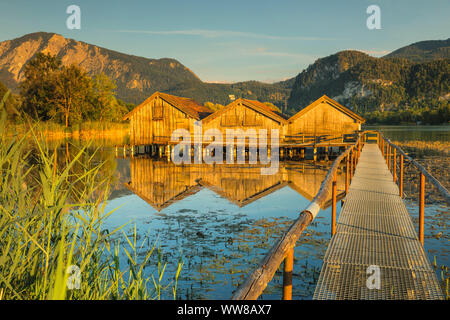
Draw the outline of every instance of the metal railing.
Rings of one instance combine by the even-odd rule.
[[[420,170],[419,211],[419,239],[423,246],[424,228],[424,211],[425,177],[441,192],[448,204],[450,197],[448,190],[420,164],[409,156],[399,147],[386,138],[379,131],[365,131],[360,133],[354,145],[347,148],[333,163],[316,196],[300,214],[288,230],[276,243],[253,271],[248,275],[246,279],[237,289],[232,296],[232,300],[255,300],[262,294],[267,285],[272,279],[282,262],[284,261],[283,276],[283,300],[292,300],[292,279],[294,252],[295,245],[302,233],[314,219],[320,210],[325,207],[331,192],[332,217],[331,234],[334,235],[336,230],[336,190],[337,172],[341,163],[345,161],[345,194],[347,194],[364,143],[372,141],[376,142],[387,162],[388,168],[392,171],[394,182],[398,183],[400,195],[403,199],[403,183],[404,163],[405,159],[409,161]],[[397,176],[397,152],[399,157],[399,176]]]
[[[324,208],[331,194],[332,218],[331,232],[333,236],[336,229],[336,220],[337,172],[341,163],[345,160],[346,166],[345,192],[347,193],[365,140],[366,132],[362,132],[358,137],[355,143],[347,148],[333,163],[320,187],[318,192],[315,197],[309,204],[300,214],[287,231],[276,243],[262,260],[258,266],[249,274],[244,282],[237,288],[232,297],[233,300],[255,300],[262,294],[267,285],[272,279],[282,262],[284,261],[283,280],[283,300],[288,300],[292,299],[292,275],[293,269],[294,249],[296,242],[302,233],[315,218],[321,208]],[[379,139],[379,134],[377,133],[377,144]]]
[[[347,144],[355,142],[359,134],[343,134],[335,135],[331,134],[315,135],[295,134],[293,135],[285,135],[282,145],[297,146],[313,146],[326,143],[326,142],[331,143],[335,142],[338,143],[345,143]]]
[[[425,177],[437,188],[444,198],[448,205],[450,202],[450,193],[440,182],[419,163],[413,159],[398,146],[393,143],[387,138],[380,134],[383,139],[379,139],[379,147],[382,152],[383,157],[385,158],[389,169],[392,173],[395,184],[398,183],[400,197],[403,198],[404,192],[404,161],[407,160],[419,170],[419,239],[422,245],[424,244],[424,219],[425,197]],[[397,162],[399,162],[399,174],[397,177]]]

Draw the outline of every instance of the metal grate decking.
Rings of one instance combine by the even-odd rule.
[[[399,191],[377,145],[373,144],[366,144],[363,148],[354,176],[339,217],[335,234],[332,238],[325,254],[323,265],[314,294],[313,299],[444,299],[438,281],[421,244],[417,239],[417,235],[408,212],[403,201],[399,196]],[[369,289],[366,283],[371,274],[366,272],[370,265],[377,265],[380,270],[380,289]]]

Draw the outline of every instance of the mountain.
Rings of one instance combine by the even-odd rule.
[[[376,58],[357,51],[343,51],[317,60],[295,78],[288,104],[288,112],[293,113],[304,107],[322,95],[326,94],[336,100],[348,106],[355,111],[361,113],[390,110],[392,111],[405,109],[412,105],[419,105],[424,101],[448,100],[450,89],[450,59],[441,59],[423,62],[415,62],[407,59],[394,57],[384,58]]]
[[[431,40],[418,42],[401,48],[396,50],[385,56],[385,58],[402,58],[410,60],[414,62],[423,62],[435,60],[440,59],[450,59],[450,38],[446,40]]]
[[[192,98],[202,103],[208,101],[223,104],[230,103],[229,95],[272,103],[288,114],[293,114],[324,94],[328,95],[362,114],[369,112],[403,110],[415,105],[423,105],[424,101],[428,101],[426,105],[432,107],[436,105],[435,100],[448,100],[450,96],[449,89],[449,39],[418,42],[399,49],[382,58],[376,58],[358,51],[343,51],[317,60],[294,78],[271,84],[254,81],[248,81],[229,84],[206,83],[201,80],[188,68],[176,60],[167,58],[153,59],[129,55],[71,39],[52,33],[39,32],[26,35],[16,39],[0,42],[0,81],[18,93],[18,85],[23,78],[23,67],[38,52],[50,53],[59,57],[65,65],[76,64],[92,75],[103,72],[116,81],[118,97],[127,102],[139,103],[156,91]]]
[[[272,102],[278,104],[284,104],[291,90],[282,84],[273,85],[255,81],[242,82],[233,84],[215,84],[203,82],[189,69],[176,60],[167,58],[159,59],[152,59],[126,54],[67,38],[55,33],[38,32],[25,35],[16,39],[0,42],[0,80],[15,92],[18,93],[18,85],[23,79],[24,66],[36,53],[41,52],[57,55],[62,61],[64,65],[76,64],[92,75],[103,72],[116,81],[118,97],[127,102],[139,103],[156,91],[160,91],[172,94],[193,98],[202,103],[208,101],[224,104],[228,103],[230,94],[240,97]]]

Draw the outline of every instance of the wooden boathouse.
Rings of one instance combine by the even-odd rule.
[[[192,99],[181,97],[159,92],[156,92],[122,118],[125,120],[130,120],[130,144],[136,146],[166,145],[170,143],[170,138],[173,131],[181,128],[189,131],[193,135],[195,122],[204,118],[213,113],[213,110],[200,104]]]
[[[361,126],[366,120],[334,100],[324,95],[306,107],[302,109],[288,120],[288,128],[286,136],[286,142],[297,143],[303,143],[312,137],[319,137],[319,144],[321,139],[328,140],[331,138],[342,137],[352,135],[361,130]],[[346,141],[334,141],[337,143]]]
[[[270,133],[271,129],[278,129],[280,133],[280,140],[282,140],[283,131],[287,123],[287,117],[274,108],[259,101],[240,98],[221,109],[203,119],[202,123],[204,131],[210,129],[218,129],[225,137],[226,129],[240,129],[244,130],[253,129],[257,132],[261,129],[266,129],[268,134],[268,139],[270,139]]]
[[[166,155],[169,159],[173,145],[179,141],[171,141],[171,133],[177,129],[187,129],[191,136],[191,141],[195,141],[195,127],[201,119],[202,135],[211,128],[220,131],[225,139],[227,129],[246,131],[253,128],[258,135],[260,129],[267,129],[269,143],[272,129],[279,129],[279,136],[280,158],[304,158],[307,150],[311,150],[315,160],[317,153],[327,154],[333,150],[329,147],[344,148],[355,141],[356,135],[361,129],[361,124],[365,122],[363,118],[334,100],[324,95],[289,118],[274,107],[259,101],[239,98],[216,112],[192,99],[174,96],[166,93],[156,92],[122,118],[130,121],[130,134],[131,156],[136,152],[142,154],[140,146],[145,148],[143,153],[153,155]],[[203,141],[204,146],[211,141]]]

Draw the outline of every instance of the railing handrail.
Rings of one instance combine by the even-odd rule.
[[[292,273],[293,251],[295,244],[303,232],[314,219],[320,210],[328,200],[331,191],[333,194],[333,201],[334,207],[336,202],[335,196],[335,188],[337,171],[341,162],[352,152],[350,179],[354,169],[353,160],[355,160],[355,165],[361,150],[361,146],[366,140],[368,134],[377,134],[377,143],[382,150],[384,156],[384,145],[381,144],[382,139],[395,149],[406,159],[415,165],[420,171],[422,175],[421,189],[424,189],[424,177],[425,175],[444,196],[446,201],[450,203],[450,196],[448,190],[419,163],[413,159],[399,147],[383,136],[381,132],[376,130],[367,130],[359,133],[358,137],[355,143],[347,148],[333,163],[321,185],[319,190],[315,197],[301,213],[289,228],[270,250],[255,269],[249,274],[244,282],[237,288],[232,297],[233,300],[255,300],[262,294],[267,285],[271,280],[284,259],[286,259],[285,266],[284,277],[293,277],[288,273]],[[283,299],[287,284],[287,299],[291,298],[289,280],[286,285],[283,279]],[[423,245],[423,217],[422,222],[419,227],[420,238]],[[348,157],[347,162],[346,191],[348,182]],[[357,148],[356,153],[356,159],[354,158],[355,148]],[[401,173],[403,170],[403,160],[402,161]],[[420,195],[423,202],[424,194]],[[394,182],[397,176],[394,172]],[[391,157],[389,150],[387,157]],[[287,260],[289,260],[288,267],[286,267]],[[403,172],[402,175],[401,186],[403,181]],[[421,211],[423,216],[423,205]]]
[[[237,289],[232,296],[232,300],[256,300],[262,293],[287,255],[295,246],[295,244],[306,227],[311,223],[330,196],[332,182],[335,178],[340,164],[344,158],[360,144],[361,138],[364,134],[364,132],[358,135],[358,137],[354,145],[348,147],[341,155],[336,158],[322,183],[318,192],[314,198],[300,214],[298,218],[293,223],[288,230],[276,243],[253,271]]]
[[[398,146],[392,142],[387,138],[383,136],[382,135],[383,140],[393,147],[397,150],[398,150],[401,155],[417,167],[422,174],[426,176],[429,180],[441,193],[444,197],[447,203],[450,203],[450,194],[448,190],[432,175],[428,171],[425,167],[412,158],[406,153]]]

